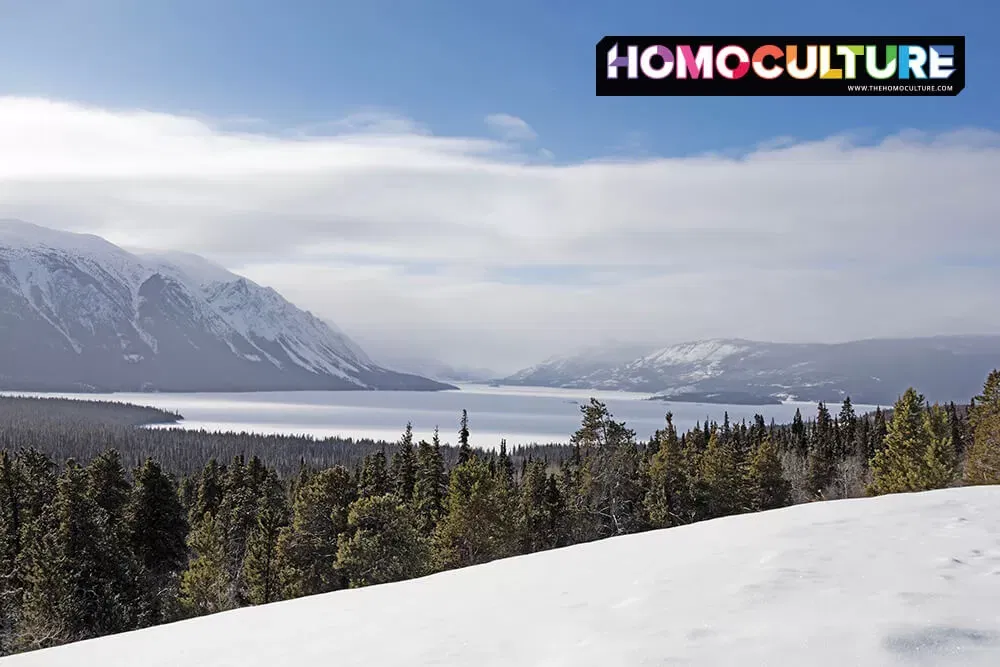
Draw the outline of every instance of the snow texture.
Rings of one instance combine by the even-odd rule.
[[[112,330],[127,362],[135,363],[142,357],[129,349],[128,340],[145,345],[154,356],[158,349],[157,338],[144,328],[138,313],[141,305],[140,289],[152,276],[163,276],[182,286],[183,298],[191,304],[192,324],[207,331],[226,345],[233,354],[251,362],[269,363],[279,369],[284,365],[275,355],[281,349],[283,358],[313,374],[333,376],[361,388],[371,388],[360,376],[379,369],[369,357],[338,328],[292,305],[271,288],[262,287],[200,257],[186,253],[132,254],[98,237],[53,230],[20,221],[0,220],[0,289],[8,288],[63,337],[77,354],[84,354],[87,343],[80,333],[93,337]]]
[[[977,487],[866,499],[816,503],[753,515],[743,515],[524,556],[395,584],[339,592],[240,610],[8,658],[4,667],[78,667],[82,665],[166,667],[249,667],[350,665],[468,667],[524,665],[555,667],[670,665],[857,667],[933,666],[996,667],[1000,655],[1000,487]]]

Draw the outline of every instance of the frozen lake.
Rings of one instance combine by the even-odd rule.
[[[798,407],[806,420],[815,415],[816,405],[807,403],[756,406],[646,401],[648,394],[600,391],[476,385],[462,385],[459,391],[429,392],[383,392],[379,391],[200,393],[43,394],[98,400],[113,400],[153,406],[183,414],[182,428],[216,431],[241,431],[396,440],[409,420],[417,438],[429,438],[437,425],[443,442],[455,441],[462,409],[468,410],[472,445],[493,448],[504,438],[510,444],[567,442],[580,423],[580,406],[593,397],[605,402],[617,420],[625,422],[643,440],[663,425],[666,412],[673,411],[675,423],[682,431],[707,418],[721,422],[726,411],[732,422],[751,421],[757,413],[781,423],[790,421]],[[829,405],[832,413],[839,411],[839,406]],[[855,406],[859,413],[870,408]]]

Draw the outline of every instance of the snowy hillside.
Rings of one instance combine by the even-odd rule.
[[[695,665],[807,665],[811,667],[994,666],[1000,663],[1000,487],[974,487],[905,495],[810,504],[754,515],[743,515],[504,560],[415,580],[276,603],[7,658],[0,663],[14,667],[134,666],[251,667],[348,665],[390,667],[584,666]]]
[[[930,338],[867,340],[836,344],[792,344],[760,342],[737,339],[712,339],[636,351],[630,358],[612,358],[600,349],[554,358],[501,380],[501,384],[653,392],[671,400],[768,403],[791,398],[809,401],[839,401],[848,395],[857,403],[890,405],[909,386],[919,387],[931,401],[965,401],[977,392],[988,372],[1000,361],[1000,336],[943,336]]]
[[[0,221],[0,328],[4,342],[0,354],[0,387],[16,389],[180,390],[195,391],[263,389],[441,389],[446,385],[379,367],[338,328],[293,305],[272,289],[263,287],[196,256],[183,253],[134,255],[96,236],[60,232],[17,221]]]

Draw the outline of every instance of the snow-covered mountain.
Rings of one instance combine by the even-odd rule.
[[[445,382],[464,383],[480,383],[489,381],[498,376],[496,371],[484,368],[452,365],[433,358],[396,354],[384,354],[376,356],[379,362],[398,370]]]
[[[0,221],[0,388],[32,390],[205,391],[356,389],[442,389],[450,387],[426,378],[392,371],[375,364],[354,342],[332,324],[294,306],[274,290],[256,284],[202,258],[184,253],[141,255],[130,253],[96,236],[61,232],[18,221]]]
[[[748,402],[767,403],[790,397],[811,401],[834,401],[850,396],[855,403],[890,404],[910,385],[920,389],[931,401],[965,401],[977,394],[988,372],[1000,366],[1000,336],[944,336],[927,338],[865,340],[838,344],[791,344],[758,342],[739,339],[716,339],[673,345],[656,349],[646,348],[625,359],[611,357],[623,350],[620,346],[612,349],[612,356],[600,350],[551,359],[499,381],[503,384],[535,386],[624,390],[655,393],[671,399],[734,403]]]
[[[522,556],[399,583],[338,592],[243,609],[4,658],[4,667],[134,667],[232,667],[319,666],[382,667],[637,666],[641,665],[865,667],[993,667],[1000,663],[1000,542],[1000,487],[992,486],[807,504],[758,514],[741,515]]]

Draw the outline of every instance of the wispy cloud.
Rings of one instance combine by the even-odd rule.
[[[534,141],[537,137],[537,134],[527,122],[517,116],[501,113],[488,115],[484,120],[489,130],[505,141],[520,142]]]
[[[784,140],[736,155],[666,158],[648,157],[554,165],[515,154],[505,139],[436,136],[401,120],[390,133],[350,119],[313,134],[235,132],[202,119],[140,111],[118,111],[36,99],[0,98],[0,215],[65,229],[99,233],[120,244],[198,252],[273,287],[356,336],[376,355],[391,351],[508,369],[602,337],[669,342],[712,335],[787,340],[837,340],[858,337],[1000,330],[995,287],[1000,281],[1000,189],[1000,135],[976,129],[938,135],[906,134],[876,142],[838,136],[808,143]],[[955,262],[975,248],[976,262]]]

